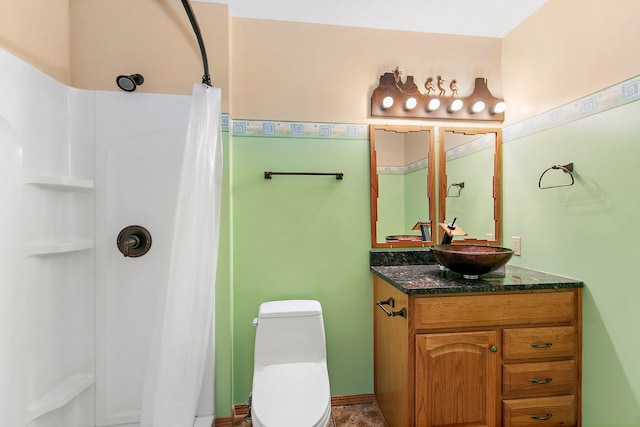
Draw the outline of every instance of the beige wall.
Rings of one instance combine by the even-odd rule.
[[[232,114],[233,118],[367,123],[370,109],[370,98],[381,74],[391,71],[397,66],[406,74],[414,75],[417,84],[423,84],[427,77],[441,74],[446,79],[457,79],[460,95],[472,93],[474,77],[487,77],[490,88],[495,95],[501,96],[501,39],[365,29],[360,28],[239,18],[232,18],[232,60],[233,80],[232,85],[233,105]]]
[[[427,77],[442,74],[445,79],[457,79],[460,94],[471,93],[474,77],[486,77],[494,94],[502,97],[501,54],[501,39],[379,30],[229,17],[227,6],[222,4],[192,3],[204,37],[214,86],[223,88],[223,110],[235,118],[343,122],[369,122],[385,123],[384,119],[369,119],[370,97],[380,75],[398,66],[406,74],[414,75],[417,83],[422,84]],[[19,0],[3,0],[0,10],[0,45],[63,83],[85,89],[116,90],[115,77],[120,74],[141,73],[146,81],[138,90],[143,92],[189,94],[193,83],[201,80],[203,72],[199,49],[193,32],[180,2],[167,0],[37,0],[38,6]]]
[[[507,112],[505,124],[516,122],[579,98],[634,76],[640,73],[640,57],[637,53],[640,27],[637,23],[640,12],[640,1],[614,0],[604,3],[599,0],[549,0],[545,5],[503,39],[502,62],[504,97],[510,107]]]
[[[118,74],[141,73],[146,80],[140,88],[140,92],[191,94],[193,83],[200,82],[203,74],[203,66],[197,41],[181,2],[171,0],[71,0],[71,81],[73,86],[87,89],[116,90],[115,79]],[[203,36],[214,86],[223,88],[223,111],[228,111],[229,65],[229,19],[227,6],[222,4],[193,3],[193,8]]]
[[[69,0],[0,0],[0,47],[29,63],[64,84],[70,84],[69,21]]]
[[[640,14],[640,1],[613,0],[605,7],[597,0],[551,0],[503,39],[467,37],[237,18],[230,18],[226,4],[192,3],[206,44],[213,84],[223,89],[223,109],[235,118],[340,122],[386,122],[369,117],[369,100],[381,74],[398,66],[406,74],[413,74],[420,85],[427,76],[441,74],[448,79],[457,78],[461,94],[469,93],[474,76],[486,76],[493,94],[506,98],[509,106],[505,124],[519,121],[638,74],[640,58],[635,52],[640,29],[634,22]],[[180,2],[171,0],[3,0],[0,4],[0,46],[65,84],[87,89],[116,90],[114,79],[118,74],[139,72],[145,76],[145,83],[139,90],[145,92],[189,94],[192,84],[202,78],[202,64],[196,40]]]

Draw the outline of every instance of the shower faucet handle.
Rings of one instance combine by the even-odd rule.
[[[139,257],[147,253],[151,247],[152,241],[151,235],[147,229],[138,225],[133,225],[124,228],[119,234],[116,240],[117,247],[125,257]]]

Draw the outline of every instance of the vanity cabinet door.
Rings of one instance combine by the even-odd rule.
[[[498,333],[494,331],[426,334],[416,334],[416,426],[424,427],[447,426],[482,426],[490,427],[499,425],[498,417],[499,394],[497,377],[499,365],[497,342]]]

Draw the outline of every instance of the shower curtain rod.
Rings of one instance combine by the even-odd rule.
[[[203,63],[204,73],[202,79],[202,83],[211,86],[211,77],[209,73],[207,57],[206,51],[200,30],[199,26],[190,4],[189,0],[181,0],[187,14],[190,22],[194,31],[199,45]]]

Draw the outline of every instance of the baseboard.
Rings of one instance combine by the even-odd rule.
[[[375,396],[372,392],[371,394],[344,395],[342,396],[331,396],[331,406],[340,406],[362,404],[366,404],[375,402]],[[233,406],[232,417],[239,416],[243,416],[248,415],[249,411],[247,404],[237,404]]]
[[[211,427],[232,427],[233,425],[233,418],[231,417],[221,417],[223,418],[218,418],[216,419],[214,425]]]
[[[359,394],[353,395],[331,396],[331,406],[342,406],[375,403],[375,396],[372,392],[371,394]],[[249,408],[247,404],[235,404],[232,409],[232,416],[216,419],[215,423],[215,427],[231,427],[234,419],[237,417],[242,417],[249,414]]]
[[[332,396],[331,401],[332,406],[342,406],[362,404],[367,404],[375,402],[375,396],[372,392],[371,394],[344,395],[342,396]]]

